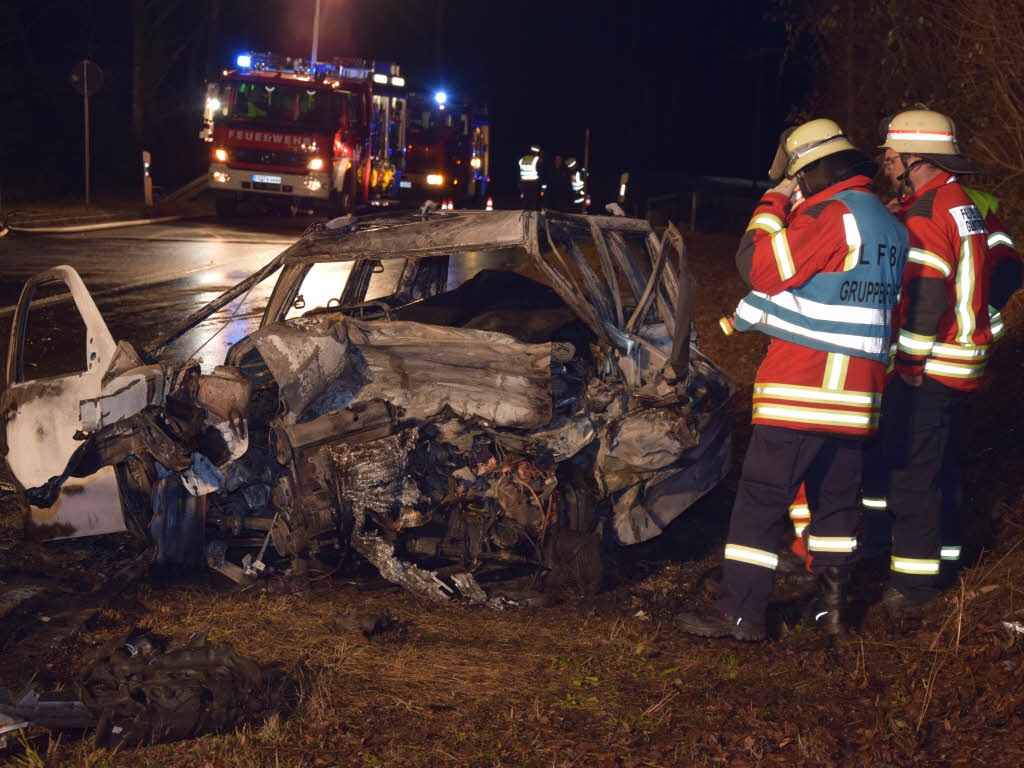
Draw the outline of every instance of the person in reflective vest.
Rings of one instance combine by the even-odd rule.
[[[961,185],[983,217],[988,233],[986,242],[988,249],[985,280],[989,287],[989,313],[993,344],[1005,333],[1005,326],[1001,312],[1012,295],[1021,287],[1024,274],[1021,255],[1007,229],[997,214],[999,200],[989,193]],[[866,531],[871,540],[869,547],[880,550],[888,557],[891,537],[891,520],[887,510],[885,466],[879,447],[866,457],[865,486],[862,502]],[[940,554],[940,574],[942,583],[947,584],[953,580],[963,557],[959,526],[946,526]],[[897,213],[910,194],[902,180],[905,170],[900,154],[891,149],[885,149],[884,172],[893,185],[895,196],[886,206]],[[959,472],[943,475],[951,483],[943,495],[943,504],[959,508],[962,490],[959,486]],[[943,516],[948,520],[955,520],[960,513],[949,510]],[[891,117],[885,119],[882,131],[882,142],[886,134]]]
[[[529,151],[518,160],[519,188],[523,208],[527,210],[537,210],[540,200],[541,182],[543,171],[543,153],[541,147],[537,145],[531,145]]]
[[[1021,287],[1024,270],[1021,257],[1007,229],[997,214],[1000,201],[989,193],[960,185],[982,215],[988,232],[986,243],[988,250],[984,280],[989,286],[989,313],[993,344],[1004,334],[1005,328],[1001,311],[1014,293]],[[861,552],[863,558],[891,558],[892,521],[885,492],[888,483],[886,462],[881,441],[875,440],[869,446],[865,456],[864,484],[861,502],[862,526]],[[942,473],[943,535],[940,551],[940,584],[952,583],[962,560],[963,510],[963,494],[960,471]],[[883,171],[892,186],[893,197],[885,206],[898,215],[912,194],[901,153],[886,147],[883,158]],[[792,552],[801,558],[807,557],[800,534],[810,520],[811,512],[802,489],[789,509],[797,537],[792,544]],[[900,112],[883,119],[880,124],[880,141],[885,143],[890,123]],[[928,110],[924,104],[917,104],[909,109]]]
[[[810,523],[811,513],[807,498],[805,485],[801,483],[795,497],[789,505],[788,512],[793,531],[793,538],[786,547],[779,552],[778,571],[788,573],[813,573],[811,566],[813,558],[808,552],[804,535]],[[782,178],[789,160],[785,150],[785,141],[795,128],[789,127],[782,132],[778,149],[769,172],[769,179],[778,183]],[[793,217],[798,207],[805,201],[799,186],[794,190],[790,204],[789,215]]]
[[[766,638],[767,610],[778,560],[776,545],[786,525],[786,511],[803,482],[813,510],[807,539],[820,587],[819,607],[814,616],[829,633],[845,632],[846,587],[856,556],[857,497],[861,479],[861,440],[877,431],[895,305],[908,249],[906,231],[873,194],[869,183],[878,166],[854,148],[834,121],[817,119],[799,126],[784,138],[785,179],[762,196],[735,255],[740,273],[753,289],[739,304],[733,319],[738,330],[757,330],[773,337],[754,384],[751,436],[730,521],[719,598],[710,614],[678,614],[674,625],[691,634],[753,641]],[[790,204],[798,187],[805,199],[794,212]]]
[[[585,198],[585,191],[584,170],[578,163],[576,158],[569,157],[566,164],[569,171],[571,192],[570,208],[573,212],[586,213]]]
[[[1024,270],[1021,256],[1007,228],[998,215],[999,201],[993,194],[960,184],[962,188],[982,215],[988,234],[986,242],[989,253],[987,261],[987,280],[990,292],[989,311],[994,342],[1006,331],[1001,312],[1010,298],[1021,286],[1024,281]],[[897,215],[911,194],[902,155],[891,148],[885,148],[883,166],[884,172],[893,187],[894,196],[886,206]],[[911,110],[929,111],[926,105],[918,103],[908,110],[904,110],[884,119],[880,125],[881,140],[884,147],[889,125],[895,117]]]
[[[898,156],[903,172],[898,178],[904,190],[898,214],[909,230],[911,249],[898,307],[892,382],[887,386],[883,420],[881,479],[865,477],[865,502],[885,507],[892,520],[892,548],[889,581],[881,602],[893,611],[928,602],[942,586],[942,559],[959,559],[963,508],[961,496],[963,452],[966,436],[966,402],[968,393],[980,387],[990,351],[992,328],[989,312],[990,280],[993,272],[985,217],[958,181],[957,175],[976,171],[960,152],[953,122],[944,114],[924,109],[912,109],[896,114],[889,122],[883,149]]]

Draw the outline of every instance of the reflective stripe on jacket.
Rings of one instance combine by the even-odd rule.
[[[538,168],[540,157],[535,154],[528,154],[519,159],[519,175],[520,181],[539,181],[539,172]]]
[[[802,209],[788,227],[772,219],[771,214],[755,214],[751,222],[756,260],[759,247],[766,261],[769,249],[783,283],[793,282],[799,271],[805,273],[807,263],[814,269],[795,285],[773,294],[755,290],[740,302],[735,315],[737,330],[755,330],[816,349],[887,362],[892,321],[908,247],[906,231],[871,192],[847,188],[837,192],[825,200]]]
[[[578,169],[571,173],[570,180],[573,197],[573,203],[580,204],[584,202],[584,182],[582,170]]]
[[[837,184],[805,200],[794,212],[788,199],[778,193],[766,192],[755,212],[737,251],[737,266],[754,290],[742,301],[736,317],[737,327],[758,329],[774,337],[759,369],[753,392],[753,422],[799,429],[866,436],[877,430],[891,327],[891,315],[907,245],[905,230],[871,194],[867,177],[859,176]]]
[[[898,326],[895,369],[906,375],[925,374],[954,389],[970,391],[979,387],[989,357],[992,332],[989,314],[989,270],[988,231],[982,214],[951,173],[941,172],[903,203],[901,214],[909,232],[911,249],[903,280],[902,293],[897,312]]]
[[[997,213],[998,199],[988,193],[966,187],[961,187],[982,213],[988,233],[986,242],[988,249],[988,258],[986,264],[986,280],[989,285],[989,315],[993,342],[997,341],[1006,331],[1001,311],[1011,296],[1021,287],[1024,270],[1021,257],[1012,238]]]

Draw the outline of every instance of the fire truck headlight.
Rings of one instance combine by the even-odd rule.
[[[481,161],[479,157],[473,157],[470,162],[472,168],[477,169],[481,168]]]
[[[228,158],[228,154],[226,149],[220,148],[214,149],[214,155],[215,159],[219,162],[226,162]]]
[[[219,171],[214,171],[212,175],[214,182],[219,183],[226,183],[230,181],[230,175],[226,173]]]
[[[315,192],[321,190],[322,184],[320,180],[313,178],[306,178],[304,182],[305,188],[310,191]]]
[[[444,181],[444,177],[439,174],[431,174],[427,176],[427,181],[428,185],[438,186],[443,185]]]
[[[206,103],[207,110],[211,112],[215,112],[221,109],[221,103],[218,98],[213,97],[209,97]]]
[[[324,162],[323,158],[318,157],[314,157],[309,160],[308,165],[308,170],[318,171],[322,170],[324,166]]]

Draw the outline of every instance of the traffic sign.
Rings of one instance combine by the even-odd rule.
[[[93,61],[86,59],[76,64],[73,68],[71,75],[71,83],[76,92],[84,96],[91,96],[100,90],[103,85],[103,73],[101,68]]]

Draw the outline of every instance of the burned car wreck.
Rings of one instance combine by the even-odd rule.
[[[51,537],[90,535],[127,527],[152,544],[157,562],[210,567],[243,584],[334,566],[348,556],[364,557],[388,580],[435,600],[486,601],[488,580],[507,573],[529,574],[544,584],[572,583],[589,592],[600,585],[602,543],[634,544],[651,538],[722,479],[729,467],[728,405],[734,385],[695,345],[690,317],[694,288],[683,239],[673,225],[659,238],[646,221],[621,217],[502,211],[347,218],[317,226],[259,271],[176,326],[142,352],[112,338],[82,281],[71,267],[59,267],[30,279],[22,292],[12,329],[2,404],[4,456],[31,506],[31,523]],[[88,329],[87,372],[26,382],[22,362],[26,315],[38,286],[64,283]],[[276,279],[258,329],[232,344],[222,365],[208,369],[197,360],[168,362],[168,345],[269,279]],[[449,271],[456,260],[498,253],[503,269],[482,269],[458,285]],[[396,276],[392,291],[368,300],[370,283],[387,267]],[[345,266],[344,277],[333,283],[323,265]]]

